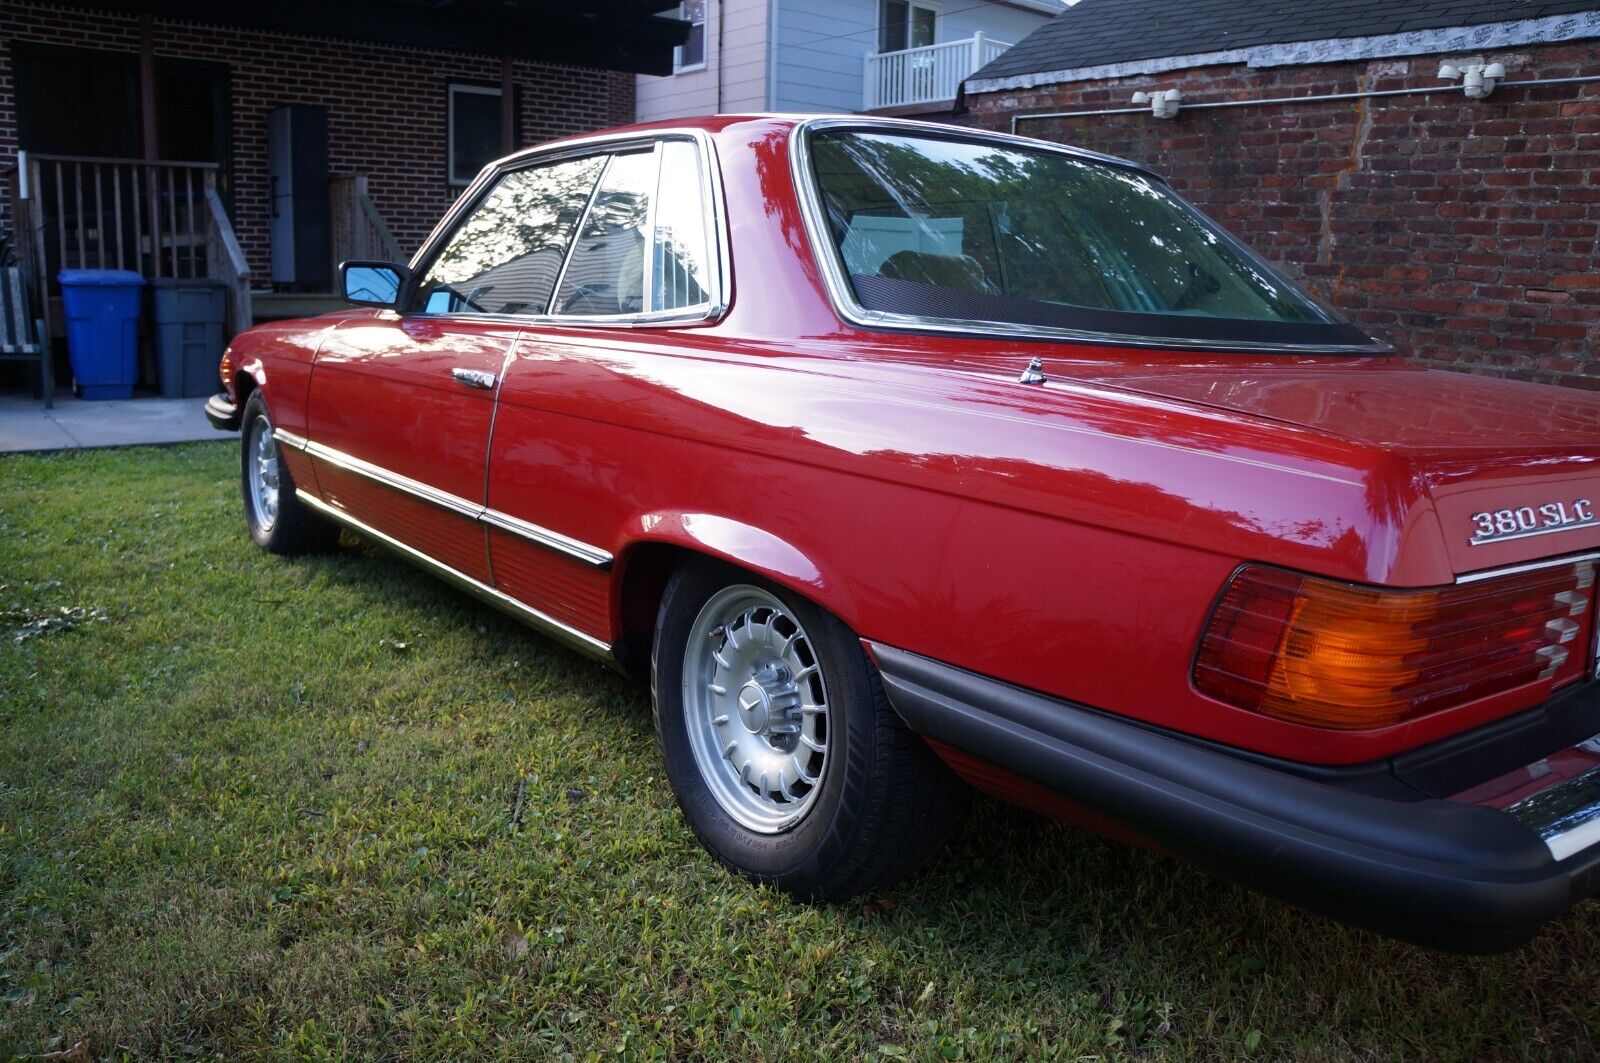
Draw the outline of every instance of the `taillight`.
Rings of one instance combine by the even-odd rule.
[[[1272,717],[1326,728],[1363,729],[1385,726],[1539,682],[1561,685],[1584,675],[1597,563],[1586,561],[1437,589],[1399,590],[1352,585],[1261,566],[1245,566],[1232,578],[1203,636],[1193,674],[1197,688],[1210,696]]]

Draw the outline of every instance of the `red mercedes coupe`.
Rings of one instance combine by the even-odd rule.
[[[853,117],[718,116],[563,139],[487,167],[409,263],[346,262],[340,272],[350,311],[254,328],[232,342],[208,416],[242,436],[242,487],[250,535],[274,554],[326,548],[348,527],[575,648],[650,681],[661,754],[686,819],[713,855],[732,869],[810,898],[841,898],[889,883],[937,852],[968,784],[1087,826],[1153,846],[1309,909],[1445,950],[1506,950],[1600,887],[1600,710],[1594,598],[1600,555],[1600,395],[1419,369],[1276,272],[1140,164],[1028,139],[911,122]]]

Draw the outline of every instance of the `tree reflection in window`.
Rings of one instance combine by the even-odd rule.
[[[814,139],[814,167],[829,225],[852,283],[881,278],[993,300],[1007,298],[1117,312],[1309,323],[1330,320],[1313,302],[1261,264],[1153,178],[1133,170],[1049,152],[930,137],[830,131]],[[981,306],[1003,316],[1011,305],[995,301]]]
[[[566,249],[604,160],[600,158],[587,158],[514,171],[503,176],[454,233],[422,279],[413,308],[433,313],[545,314]]]
[[[644,302],[644,235],[656,173],[655,155],[653,150],[614,156],[601,181],[574,248],[555,302],[555,313],[574,315],[615,315],[641,312]]]

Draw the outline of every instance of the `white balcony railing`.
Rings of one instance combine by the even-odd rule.
[[[961,81],[1011,47],[1009,43],[992,40],[979,33],[970,38],[922,47],[865,56],[864,98],[863,111],[942,102],[955,99]]]

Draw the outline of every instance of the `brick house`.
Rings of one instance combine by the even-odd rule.
[[[226,279],[244,290],[232,316],[272,317],[320,308],[314,293],[329,290],[332,261],[356,251],[410,255],[481,164],[521,145],[633,121],[635,74],[668,72],[688,26],[672,16],[677,4],[647,0],[460,0],[447,6],[418,0],[276,0],[271,4],[215,5],[182,0],[102,0],[91,5],[0,0],[0,236],[47,285],[61,266],[124,266],[151,275],[189,272]],[[279,139],[295,139],[296,165],[322,151],[311,198],[323,201],[294,224],[321,230],[315,261],[274,254],[273,124],[285,107]],[[59,338],[59,299],[47,307]]]
[[[1073,144],[1147,162],[1169,177],[1177,189],[1355,320],[1393,341],[1401,352],[1432,365],[1600,389],[1600,270],[1596,266],[1600,187],[1600,3],[1488,0],[1288,0],[1082,0],[964,82],[965,117],[975,124]],[[1446,63],[1458,76],[1440,78]]]

